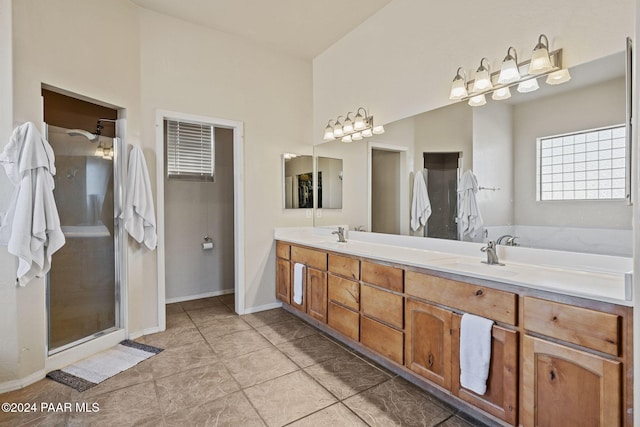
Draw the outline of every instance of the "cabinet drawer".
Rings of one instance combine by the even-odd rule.
[[[361,301],[362,313],[368,316],[389,324],[402,330],[404,326],[403,300],[402,296],[385,291],[363,284],[361,288]]]
[[[517,325],[517,295],[512,293],[452,280],[415,272],[407,271],[405,279],[405,289],[407,294],[474,314],[512,325]]]
[[[579,307],[547,301],[531,297],[524,297],[524,325],[525,329],[616,356],[620,356],[621,344],[621,316]]]
[[[360,278],[360,264],[359,260],[333,254],[328,254],[328,268],[330,272],[338,275],[357,280],[361,279]]]
[[[283,242],[278,241],[277,243],[276,241],[276,256],[280,258],[286,259],[290,259],[290,245]]]
[[[300,247],[296,246],[291,246],[291,260],[295,263],[301,263],[313,268],[326,271],[327,269],[327,254],[323,252]]]
[[[362,315],[361,320],[361,343],[384,356],[399,364],[403,364],[403,346],[404,338],[403,333]]]
[[[360,284],[357,282],[329,274],[328,281],[328,294],[329,300],[337,302],[353,310],[358,311],[360,310]]]
[[[404,292],[403,279],[403,275],[404,271],[401,269],[365,261],[362,261],[362,281],[368,283],[389,289],[395,291],[400,292]]]
[[[349,310],[330,301],[328,305],[328,325],[332,328],[355,341],[359,341],[360,336],[360,317],[359,313]]]

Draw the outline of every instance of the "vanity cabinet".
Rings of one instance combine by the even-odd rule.
[[[276,294],[288,310],[401,375],[431,384],[436,394],[453,404],[467,405],[487,417],[490,424],[520,426],[633,426],[633,381],[632,308],[619,305],[556,294],[498,282],[386,263],[349,254],[338,253],[282,242],[277,243]],[[485,395],[479,395],[460,385],[460,334],[462,313],[470,313],[493,320],[489,374]],[[297,306],[293,300],[293,270],[296,263],[304,264],[303,303]]]
[[[625,385],[623,379],[623,354],[623,316],[616,314],[525,296],[524,301],[524,329],[539,336],[524,336],[523,343],[522,403],[521,425],[526,426],[564,426],[569,425],[592,426],[621,426],[624,418],[623,406]]]
[[[287,304],[291,304],[291,296],[292,274],[290,259],[290,245],[280,242],[276,242],[276,298]]]
[[[401,365],[404,363],[404,297],[401,293],[404,289],[404,270],[394,267],[367,261],[362,261],[361,307],[361,344]]]
[[[332,328],[349,338],[355,341],[360,341],[360,260],[333,254],[328,254],[328,325]]]

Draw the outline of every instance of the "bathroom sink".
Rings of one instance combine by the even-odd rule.
[[[487,276],[508,277],[519,275],[519,271],[509,268],[509,266],[501,265],[490,265],[479,261],[476,263],[465,261],[448,261],[446,262],[438,263],[437,266],[455,272],[464,272]]]

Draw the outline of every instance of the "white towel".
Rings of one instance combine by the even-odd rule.
[[[421,226],[426,225],[427,221],[431,214],[432,210],[424,177],[422,172],[415,172],[414,179],[413,194],[411,210],[411,227],[414,232]]]
[[[304,264],[296,263],[294,265],[294,277],[293,298],[295,303],[301,306],[303,299],[303,280]]]
[[[462,386],[482,396],[486,391],[486,381],[488,376],[491,358],[491,338],[493,321],[485,318],[469,314],[462,315],[460,338],[460,382]]]
[[[53,177],[55,173],[55,159],[52,147],[41,135],[33,123],[27,122],[15,129],[8,144],[0,155],[0,161],[15,189],[8,211],[3,217],[0,233],[0,244],[7,246],[10,253],[18,257],[19,261],[17,272],[18,285],[24,286],[35,277],[43,277],[50,269],[52,255],[64,245],[65,239],[60,226],[60,222],[53,192],[55,185]]]
[[[460,222],[460,229],[462,237],[467,236],[472,238],[476,237],[483,227],[483,222],[475,196],[478,190],[477,179],[471,171],[467,169],[464,173],[460,181],[458,189],[459,205],[459,209],[458,218]]]
[[[124,226],[128,233],[139,243],[144,242],[147,248],[151,250],[155,249],[157,243],[156,224],[153,201],[148,172],[144,156],[140,147],[136,145],[132,147],[129,158],[127,182],[126,197],[124,207],[120,217],[124,221]]]

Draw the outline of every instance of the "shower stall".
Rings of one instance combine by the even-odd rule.
[[[54,195],[66,244],[53,257],[52,266],[47,278],[48,354],[52,355],[122,327],[121,310],[121,288],[123,281],[124,236],[118,217],[123,199],[122,188],[123,177],[122,150],[120,139],[97,135],[86,131],[45,125],[47,138],[54,150],[56,170]]]

